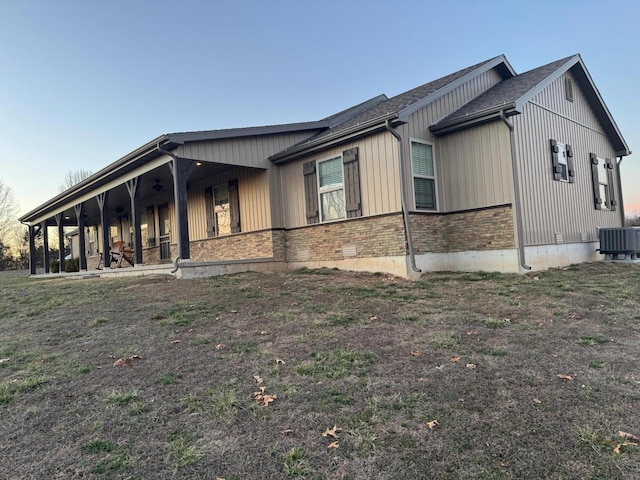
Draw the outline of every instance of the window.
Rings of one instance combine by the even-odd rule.
[[[320,201],[321,221],[335,220],[344,218],[346,217],[345,204],[345,196],[344,189],[342,160],[340,156],[326,161],[318,162],[318,188]]]
[[[323,221],[328,221],[349,218],[361,217],[363,213],[361,197],[359,151],[358,147],[353,147],[342,152],[342,155],[328,160],[320,161],[312,160],[302,164],[305,198],[305,211],[307,224],[314,224]]]
[[[617,203],[615,199],[613,176],[613,171],[614,165],[610,158],[603,159],[598,157],[596,153],[591,153],[590,156],[592,171],[592,175],[594,199],[594,207],[597,209],[615,210]]]
[[[575,175],[573,164],[573,150],[571,145],[559,142],[553,139],[550,140],[552,158],[553,176],[554,180],[563,182],[574,183]]]
[[[432,145],[416,141],[411,141],[411,157],[414,189],[415,207],[417,209],[436,210],[437,206],[436,197],[435,170]]]
[[[238,186],[238,180],[232,180],[225,184],[214,187],[207,187],[204,192],[206,209],[207,232],[207,236],[211,237],[241,232],[240,217],[240,210]]]
[[[230,211],[229,192],[227,184],[218,187],[214,188],[213,194],[214,200],[214,207],[215,229],[216,236],[231,234],[230,215]]]

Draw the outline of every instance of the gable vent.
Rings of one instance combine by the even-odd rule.
[[[565,77],[565,92],[566,100],[570,102],[574,102],[573,83],[572,79],[567,77],[566,79]]]

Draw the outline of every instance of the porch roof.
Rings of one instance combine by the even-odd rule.
[[[309,131],[313,134],[329,126],[329,121],[318,121],[256,127],[171,133],[161,135],[148,142],[56,196],[20,217],[19,221],[25,223],[36,223],[44,217],[54,215],[67,208],[72,204],[84,201],[87,197],[105,190],[108,185],[128,177],[135,176],[137,171],[141,174],[148,170],[167,163],[172,159],[158,150],[158,145],[164,150],[172,151],[184,143],[268,135],[285,133]]]

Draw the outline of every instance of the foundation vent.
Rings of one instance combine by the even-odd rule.
[[[355,243],[350,245],[343,245],[342,248],[342,253],[343,257],[355,257],[357,254],[356,247]]]

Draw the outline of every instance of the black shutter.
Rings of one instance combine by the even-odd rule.
[[[552,158],[553,174],[554,180],[561,180],[561,173],[562,169],[559,163],[559,155],[558,157],[559,148],[557,145],[557,141],[553,139],[550,139]]]
[[[575,181],[575,172],[572,146],[568,144],[566,146],[568,177],[569,183],[574,183]]]
[[[213,191],[213,187],[207,187],[204,192],[205,198],[206,217],[207,233],[207,237],[211,237],[215,236],[215,218],[214,214]]]
[[[602,209],[602,200],[600,196],[599,182],[598,175],[598,159],[596,153],[590,153],[590,159],[592,175],[592,179],[594,199],[594,207],[599,210]]]
[[[231,233],[237,233],[241,232],[240,215],[239,198],[238,187],[238,183],[237,179],[235,180],[231,180],[228,184],[228,189],[230,209],[230,219]]]
[[[614,165],[610,158],[606,158],[606,163],[607,179],[609,194],[609,203],[608,207],[612,210],[616,210],[617,203],[615,199],[615,196],[613,171]]]
[[[316,161],[311,161],[303,164],[303,169],[305,193],[305,205],[307,224],[319,223],[318,196],[318,191],[316,169]]]
[[[347,218],[359,217],[362,216],[361,194],[359,169],[358,146],[343,152],[343,160],[345,179],[344,178],[345,199]]]

